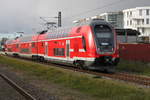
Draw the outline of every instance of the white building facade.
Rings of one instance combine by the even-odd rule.
[[[137,7],[135,8],[123,10],[124,22],[124,28],[126,29],[131,28],[129,29],[134,29],[140,32],[142,36],[150,36],[150,7]]]

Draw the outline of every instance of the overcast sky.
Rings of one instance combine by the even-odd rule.
[[[22,31],[26,33],[27,34],[31,34],[35,31],[41,30],[40,29],[43,24],[43,21],[39,18],[42,17],[53,17],[57,16],[58,11],[61,11],[62,13],[62,20],[63,26],[70,25],[72,21],[78,19],[92,16],[97,15],[101,13],[115,11],[119,11],[124,9],[136,7],[141,6],[150,6],[150,1],[148,0],[0,0],[0,33],[5,32],[20,32]],[[52,18],[50,19],[45,19],[51,21],[55,21],[57,20]]]

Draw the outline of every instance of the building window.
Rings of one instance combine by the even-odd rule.
[[[149,19],[147,18],[146,20],[146,24],[149,24]]]
[[[140,23],[139,19],[138,21],[137,19],[137,25],[141,24]]]
[[[146,9],[146,15],[149,15],[149,9]]]
[[[127,27],[129,25],[129,21],[127,21]]]
[[[108,21],[116,21],[117,20],[117,16],[113,14],[108,16]]]
[[[142,9],[139,10],[139,15],[142,16]]]
[[[130,12],[130,16],[132,16],[132,12]]]
[[[129,14],[127,11],[127,18]]]
[[[142,19],[142,24],[144,24],[144,19]]]
[[[144,28],[142,28],[142,33],[144,33]]]
[[[140,32],[140,30],[141,29],[137,28],[137,31]]]
[[[130,20],[130,25],[132,25],[132,20]]]

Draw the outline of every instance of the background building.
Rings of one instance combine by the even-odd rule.
[[[123,14],[120,10],[120,12],[112,12],[104,13],[99,15],[101,19],[103,19],[111,24],[116,28],[118,29],[122,29],[123,27]]]
[[[22,36],[23,34],[23,32],[15,32],[13,33],[0,33],[0,40],[4,38],[12,39],[18,37]]]
[[[92,18],[87,18],[76,21],[78,22],[82,22],[90,19],[97,18],[102,19],[106,21],[112,25],[116,30],[118,38],[118,41],[121,43],[132,43],[139,42],[139,39],[141,42],[147,41],[145,42],[150,43],[150,7],[135,7],[137,8],[126,9],[122,11],[116,12],[111,12],[103,13],[99,15],[91,17]],[[140,39],[141,37],[141,41]]]
[[[124,28],[127,28],[125,29],[129,28],[134,29],[140,32],[142,36],[149,36],[150,34],[150,7],[137,7],[135,8],[123,10],[124,20]]]

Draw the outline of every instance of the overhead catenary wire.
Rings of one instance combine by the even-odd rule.
[[[107,4],[103,6],[92,9],[79,13],[74,15],[62,18],[63,19],[74,18],[72,17],[80,16],[84,14],[90,13],[96,10],[105,9],[103,8],[109,7],[113,5],[119,4],[120,3],[125,2],[125,0],[117,0],[117,1]]]

